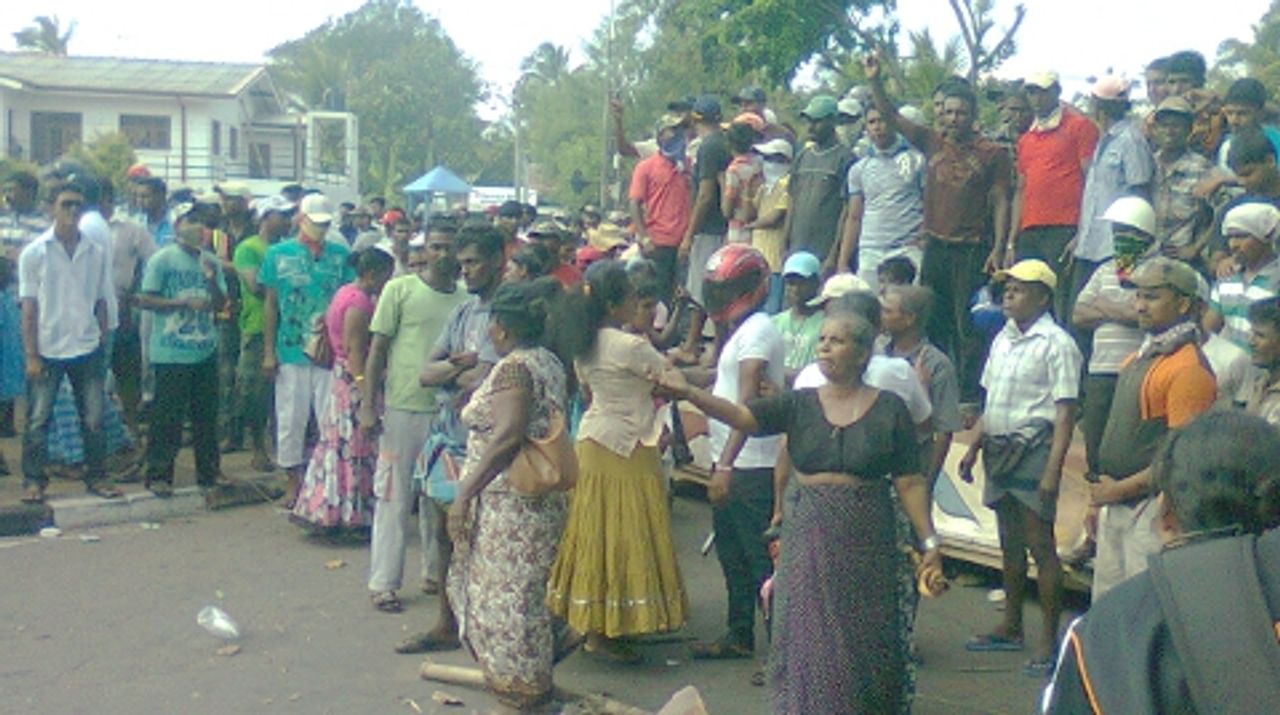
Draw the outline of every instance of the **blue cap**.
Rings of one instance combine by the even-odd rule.
[[[721,106],[718,100],[714,95],[705,94],[696,98],[692,107],[692,112],[697,115],[701,120],[711,122],[718,122],[721,117]]]
[[[804,251],[799,251],[788,257],[783,266],[783,276],[794,275],[806,278],[818,277],[821,270],[821,264],[818,258],[811,253]]]

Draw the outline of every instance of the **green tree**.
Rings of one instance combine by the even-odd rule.
[[[1280,86],[1280,0],[1274,0],[1270,7],[1253,27],[1253,37],[1251,43],[1234,38],[1222,42],[1218,50],[1217,66],[1214,71],[1220,78],[1222,84],[1228,84],[1230,79],[1239,76],[1254,77],[1263,83],[1274,94]]]
[[[126,172],[137,161],[135,152],[127,136],[119,131],[96,135],[92,140],[86,143],[77,143],[68,149],[67,156],[75,159],[85,165],[100,177],[109,178],[120,194],[119,187],[126,186]]]
[[[397,197],[403,184],[438,164],[446,164],[466,178],[481,168],[477,149],[485,123],[476,116],[475,105],[485,96],[475,63],[460,51],[435,19],[428,17],[408,0],[370,0],[358,9],[315,28],[301,38],[284,43],[269,52],[276,73],[284,86],[300,95],[311,107],[356,113],[360,120],[361,188],[365,192]]]
[[[61,56],[67,56],[69,42],[75,30],[76,22],[72,21],[63,33],[58,16],[38,16],[34,19],[33,24],[13,34],[18,47],[21,50]]]
[[[694,22],[703,25],[701,48],[705,61],[727,61],[735,65],[741,73],[758,75],[766,83],[779,86],[787,84],[812,57],[835,46],[848,43],[847,20],[850,16],[860,17],[879,11],[889,12],[895,8],[895,0],[695,0],[682,3],[681,11]]]

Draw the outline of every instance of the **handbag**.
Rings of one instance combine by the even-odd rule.
[[[550,426],[547,436],[542,439],[527,438],[505,473],[508,484],[516,491],[528,496],[539,496],[559,491],[568,491],[577,483],[578,465],[572,441],[567,430],[563,411],[554,411],[550,418]]]
[[[322,315],[317,317],[313,325],[311,333],[305,342],[303,348],[303,352],[313,364],[318,367],[328,369],[332,368],[334,361],[334,355],[324,317]]]

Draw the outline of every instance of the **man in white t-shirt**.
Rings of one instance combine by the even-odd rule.
[[[693,658],[749,658],[754,652],[755,605],[760,586],[770,574],[771,564],[762,534],[769,526],[773,508],[773,468],[779,452],[781,437],[749,438],[719,422],[711,420],[709,427],[713,472],[707,495],[712,504],[717,555],[723,571],[728,595],[728,633],[717,641],[692,644]],[[767,296],[769,267],[762,253],[744,244],[729,244],[716,251],[708,261],[704,281],[705,305],[720,334],[726,336],[717,362],[713,395],[743,404],[757,396],[764,380],[775,386],[784,385],[784,340],[769,316],[760,310]]]

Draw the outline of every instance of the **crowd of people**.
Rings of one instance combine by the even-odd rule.
[[[932,492],[958,434],[966,432],[958,477],[983,480],[982,500],[997,516],[1006,602],[1001,622],[963,645],[973,652],[1023,651],[1030,554],[1042,620],[1025,673],[1050,680],[1042,707],[1051,712],[1208,710],[1222,693],[1199,675],[1220,671],[1149,603],[1227,541],[1253,538],[1278,524],[1275,469],[1280,463],[1280,130],[1268,122],[1266,87],[1243,77],[1221,98],[1205,89],[1205,60],[1182,51],[1149,64],[1144,81],[1151,111],[1135,113],[1129,82],[1110,74],[1093,83],[1086,111],[1062,101],[1058,75],[1040,71],[1001,89],[999,127],[981,127],[976,89],[958,77],[939,84],[927,115],[888,96],[877,57],[864,58],[866,86],[806,103],[804,138],[776,116],[759,87],[741,90],[729,121],[713,94],[673,101],[647,141],[628,142],[620,104],[613,107],[619,153],[637,159],[623,211],[586,206],[575,216],[509,201],[486,212],[401,210],[376,197],[357,208],[295,184],[263,197],[232,181],[203,194],[175,190],[137,165],[120,188],[71,161],[6,178],[0,270],[0,430],[15,435],[14,399],[25,396],[21,468],[27,502],[42,503],[59,432],[73,436],[89,494],[119,498],[106,458],[129,447],[145,422],[144,484],[159,497],[172,495],[175,457],[189,431],[200,486],[225,484],[220,455],[249,448],[254,470],[285,469],[290,518],[310,529],[370,532],[369,603],[380,612],[402,612],[407,541],[422,540],[421,590],[439,597],[434,624],[395,646],[403,654],[469,647],[505,709],[527,713],[549,701],[554,664],[578,647],[620,666],[643,661],[638,638],[684,628],[690,607],[670,531],[668,470],[691,459],[684,421],[695,412],[709,417],[709,497],[726,594],[724,635],[690,646],[693,659],[755,658],[758,610],[766,614],[769,665],[755,674],[779,714],[909,711],[916,667],[913,627],[919,596],[944,592],[940,538],[931,520]],[[1064,546],[1093,556],[1093,609],[1061,633],[1063,569],[1055,534],[1060,489],[1077,426],[1085,449],[1088,543]],[[1162,673],[1150,690],[1124,652]],[[1256,541],[1258,554],[1274,552],[1274,531]],[[1274,585],[1273,558],[1260,583]]]

